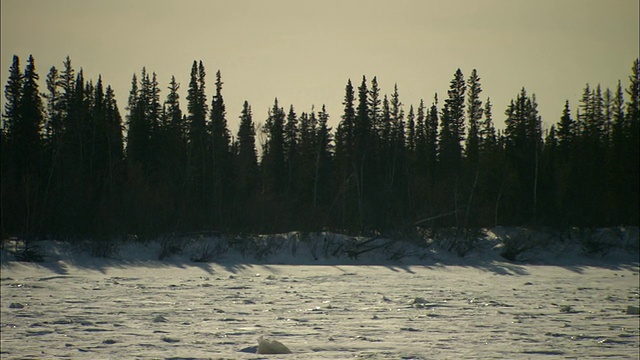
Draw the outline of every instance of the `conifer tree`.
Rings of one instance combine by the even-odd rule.
[[[637,131],[638,122],[640,117],[640,64],[638,58],[636,58],[633,64],[632,69],[632,73],[629,77],[630,82],[629,87],[626,91],[629,96],[629,101],[627,105],[627,114],[630,120],[629,122],[631,127],[635,127]]]
[[[638,186],[640,182],[640,93],[640,64],[637,57],[632,65],[632,72],[629,78],[629,86],[627,90],[629,97],[626,114],[627,133],[626,159],[628,159],[629,168],[625,186],[625,192],[630,200],[626,204],[626,206],[620,206],[625,210],[623,218],[629,223],[638,222],[638,213],[640,206],[640,198]]]
[[[18,56],[14,55],[12,60],[12,64],[9,69],[9,75],[5,89],[5,95],[4,110],[2,115],[1,132],[2,136],[0,146],[1,176],[2,180],[0,183],[1,194],[0,199],[0,211],[1,231],[0,235],[4,236],[8,233],[14,233],[19,230],[19,226],[22,222],[21,214],[11,211],[5,210],[16,206],[20,199],[19,195],[15,193],[19,183],[16,165],[18,161],[15,157],[20,155],[13,150],[16,139],[15,129],[16,123],[19,123],[19,115],[18,111],[23,89],[23,75],[20,68],[20,60]]]
[[[426,110],[423,98],[421,99],[418,108],[416,117],[415,132],[415,138],[414,143],[417,160],[421,169],[426,165]]]
[[[438,130],[440,123],[438,115],[438,99],[437,94],[434,94],[434,100],[427,114],[425,126],[426,126],[426,134],[425,138],[426,142],[426,164],[428,173],[430,178],[433,178],[439,154],[439,144],[438,139],[439,135]]]
[[[276,97],[273,107],[269,110],[269,116],[264,125],[264,131],[267,135],[267,139],[264,145],[261,166],[264,176],[268,192],[273,196],[279,195],[285,182],[286,170],[285,157],[284,153],[285,145],[284,125],[286,116],[284,110],[280,106]]]
[[[62,92],[60,100],[60,109],[62,113],[62,117],[64,118],[68,117],[70,107],[72,102],[74,89],[75,71],[72,66],[69,56],[67,56],[63,63],[63,68],[60,72],[59,81],[59,85]]]
[[[249,194],[254,191],[258,180],[258,170],[257,153],[255,139],[255,126],[253,122],[251,106],[244,100],[242,112],[240,116],[240,120],[239,129],[237,134],[238,144],[238,161],[237,161],[239,189],[239,194]]]
[[[439,140],[440,160],[441,164],[446,168],[456,171],[459,169],[462,153],[461,141],[464,141],[464,134],[465,115],[464,113],[466,84],[461,70],[457,69],[451,82],[448,92],[448,99],[445,100],[445,104],[442,110],[440,138]]]
[[[297,172],[299,164],[300,138],[298,128],[298,118],[293,105],[291,105],[286,117],[286,122],[284,126],[284,158],[286,170],[286,187],[290,197],[296,191],[294,182],[297,177]]]
[[[480,149],[481,153],[487,153],[497,145],[496,131],[494,125],[492,115],[492,105],[488,97],[483,110],[484,118],[480,126],[479,132],[480,144]]]
[[[2,128],[7,130],[7,138],[11,143],[14,136],[13,132],[15,128],[15,124],[18,120],[19,115],[18,110],[22,96],[23,88],[23,75],[20,68],[20,58],[14,54],[12,64],[9,70],[9,75],[7,83],[5,87],[5,96],[3,120],[3,124]]]
[[[377,77],[374,77],[371,82],[371,86],[368,92],[368,100],[367,104],[368,112],[368,116],[370,123],[370,127],[375,137],[379,137],[381,124],[380,123],[381,119],[380,115],[381,111],[381,106],[382,102],[380,99],[380,89],[377,81]]]
[[[415,119],[416,117],[414,111],[413,105],[411,105],[409,111],[407,115],[407,128],[406,132],[407,136],[407,144],[406,144],[408,152],[412,158],[415,153],[416,141],[416,123]]]
[[[316,225],[319,225],[317,216],[319,207],[326,204],[329,200],[329,193],[331,189],[330,183],[332,167],[332,155],[331,148],[332,140],[331,129],[328,125],[329,115],[326,111],[324,103],[318,115],[318,126],[316,136],[316,149],[314,178],[312,208],[312,214],[314,219],[316,219]]]
[[[127,158],[129,165],[138,168],[142,172],[140,176],[145,177],[149,174],[151,163],[150,157],[152,152],[151,146],[152,130],[152,119],[150,118],[151,92],[151,82],[145,68],[143,67],[140,78],[139,86],[133,83],[136,79],[135,74],[132,83],[132,88],[129,99],[130,100],[128,120],[127,145]]]
[[[571,149],[573,144],[574,138],[574,130],[575,128],[574,121],[571,117],[570,106],[568,100],[566,100],[562,115],[558,124],[558,129],[557,133],[560,150],[561,155],[567,157]]]
[[[44,124],[43,107],[38,84],[39,76],[36,72],[34,57],[30,55],[25,70],[23,80],[23,86],[17,109],[17,116],[13,124],[11,132],[13,137],[13,142],[14,150],[20,157],[18,168],[18,174],[25,175],[31,173],[37,172],[42,153],[41,130]]]
[[[355,128],[356,114],[354,104],[355,98],[354,89],[351,80],[349,79],[345,88],[345,94],[343,102],[344,108],[342,117],[337,129],[336,138],[336,151],[335,156],[336,166],[337,186],[340,190],[338,194],[341,199],[341,208],[340,212],[343,226],[349,225],[353,226],[353,219],[347,219],[347,215],[352,215],[355,210],[359,219],[361,214],[357,212],[357,195],[353,187],[356,183],[354,177]],[[356,205],[355,209],[352,205]]]
[[[232,195],[234,192],[231,187],[234,182],[234,178],[231,154],[231,137],[227,126],[226,113],[226,108],[222,93],[222,85],[221,74],[219,70],[216,73],[216,93],[212,100],[210,115],[211,156],[212,166],[211,172],[212,182],[212,196],[211,211],[214,223],[220,226],[225,220],[223,212],[225,204],[232,202]]]
[[[371,120],[370,115],[375,115],[375,110],[369,111],[369,91],[367,87],[366,77],[363,76],[362,82],[358,89],[358,103],[354,120],[354,155],[360,167],[363,167],[367,154],[370,150],[369,146],[371,143],[370,137],[371,129]],[[362,173],[360,177],[365,176]],[[364,181],[361,177],[360,181]]]
[[[467,116],[468,122],[468,135],[466,141],[466,151],[467,160],[470,166],[474,166],[478,164],[479,148],[479,123],[482,118],[483,109],[482,106],[482,102],[479,98],[479,96],[482,91],[480,84],[480,79],[477,74],[476,69],[473,69],[472,73],[468,80]]]
[[[47,93],[45,95],[47,102],[46,108],[47,118],[45,129],[46,138],[47,142],[50,147],[54,144],[59,144],[58,140],[62,134],[62,118],[60,110],[59,73],[55,66],[52,66],[49,71],[46,78]]]
[[[194,60],[190,75],[190,80],[187,95],[188,123],[189,128],[188,135],[188,171],[187,169],[189,184],[187,187],[190,193],[188,197],[190,201],[193,205],[191,209],[192,213],[191,220],[197,224],[193,226],[201,226],[206,223],[210,213],[208,204],[211,198],[209,191],[210,181],[209,169],[210,165],[209,158],[209,138],[206,121],[207,109],[205,90],[205,72],[203,64]]]
[[[405,145],[406,141],[405,130],[403,105],[399,98],[399,94],[397,84],[394,87],[394,91],[391,97],[390,104],[391,128],[390,146],[392,150],[392,155],[390,179],[389,185],[393,187],[396,182],[396,174],[403,174],[403,161],[405,154]]]
[[[11,143],[11,152],[17,185],[17,193],[20,199],[13,210],[22,218],[22,233],[31,236],[36,229],[38,212],[41,206],[37,195],[39,191],[43,149],[41,130],[44,124],[43,107],[38,84],[39,76],[36,71],[34,58],[30,55],[26,65],[22,82],[22,89],[15,115],[11,121],[9,131]]]
[[[535,95],[529,97],[523,87],[515,100],[512,100],[505,113],[507,117],[505,121],[506,126],[505,133],[505,152],[511,168],[515,177],[514,186],[511,190],[507,214],[514,217],[510,221],[531,221],[536,215],[538,172],[539,157],[542,143],[541,120],[538,115]]]
[[[336,136],[336,150],[341,162],[347,167],[344,171],[350,172],[349,168],[352,160],[354,148],[355,119],[354,98],[354,90],[350,79],[349,79],[345,89],[345,96],[343,101],[344,109],[341,122],[338,127],[338,132]]]

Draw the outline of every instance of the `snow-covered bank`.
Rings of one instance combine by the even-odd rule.
[[[640,244],[638,227],[628,227],[597,229],[572,229],[558,230],[505,227],[462,232],[452,229],[429,230],[410,236],[391,238],[382,236],[366,237],[351,236],[327,232],[309,233],[296,232],[281,234],[249,236],[210,234],[198,234],[166,236],[152,241],[120,240],[104,243],[49,241],[40,241],[32,244],[33,250],[44,263],[61,262],[82,266],[86,264],[123,262],[128,263],[141,263],[157,261],[176,264],[221,262],[295,264],[384,264],[388,263],[462,265],[486,261],[491,262],[515,261],[520,263],[566,265],[576,264],[593,265],[609,263],[633,264],[638,262]],[[17,260],[21,252],[16,253],[10,246],[2,250],[2,263]]]

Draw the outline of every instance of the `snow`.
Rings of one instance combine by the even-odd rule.
[[[587,256],[567,243],[556,249],[527,252],[527,262],[509,262],[499,256],[502,247],[497,240],[505,229],[490,231],[485,244],[463,258],[438,249],[394,244],[380,238],[358,247],[366,240],[333,234],[317,234],[315,240],[297,233],[266,236],[247,249],[209,238],[186,240],[162,261],[157,259],[168,241],[125,244],[109,259],[92,257],[86,248],[48,240],[39,244],[46,256],[43,263],[17,262],[3,249],[1,280],[1,359],[57,358],[234,359],[280,358],[329,359],[365,358],[414,359],[463,358],[535,358],[545,356],[576,358],[638,358],[640,335],[639,317],[626,311],[638,307],[640,299],[638,253],[614,249],[603,254]],[[260,337],[283,344],[292,354],[268,355],[256,354]],[[206,248],[219,250],[212,262],[193,262]],[[337,249],[374,249],[353,257],[345,252],[333,252]],[[398,256],[400,247],[407,251]]]

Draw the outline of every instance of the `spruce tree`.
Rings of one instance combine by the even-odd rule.
[[[222,92],[222,87],[223,83],[219,69],[216,73],[216,92],[212,100],[210,115],[211,157],[212,165],[211,174],[213,190],[212,195],[211,212],[215,225],[220,226],[227,220],[224,216],[225,203],[232,203],[232,196],[234,192],[232,188],[233,180],[234,176],[231,155],[231,137],[227,126],[226,113],[226,108]]]
[[[22,228],[20,232],[28,237],[32,235],[38,222],[38,211],[41,210],[38,195],[40,188],[43,147],[41,135],[41,130],[44,124],[44,110],[38,84],[39,76],[36,71],[34,58],[30,55],[25,68],[22,84],[22,89],[15,115],[10,124],[9,132],[11,143],[11,152],[17,184],[16,190],[20,200],[12,210],[21,216]]]
[[[290,200],[296,191],[294,182],[297,177],[297,172],[299,164],[300,138],[298,128],[298,118],[293,105],[291,105],[287,114],[284,126],[284,158],[286,170],[286,187]]]
[[[9,75],[7,83],[5,87],[5,96],[3,120],[3,124],[2,128],[7,130],[7,138],[11,143],[14,136],[13,132],[15,128],[15,123],[19,121],[18,118],[19,115],[18,110],[22,96],[23,88],[23,75],[20,69],[20,58],[14,54],[12,64],[9,70]]]
[[[210,184],[209,181],[210,175],[208,169],[210,164],[207,160],[209,157],[207,124],[206,123],[207,107],[205,93],[205,72],[203,64],[194,60],[191,70],[189,86],[187,94],[188,126],[188,178],[189,182],[187,187],[189,190],[188,200],[194,206],[190,206],[192,226],[203,226],[207,221],[209,210],[207,205],[210,201],[209,188]]]
[[[492,105],[489,98],[487,98],[484,108],[483,112],[484,118],[480,126],[479,132],[480,144],[480,150],[481,154],[486,154],[492,150],[497,144],[496,130],[495,129],[492,116]]]
[[[319,210],[317,209],[323,205],[327,208],[330,196],[330,192],[332,188],[330,183],[332,167],[332,154],[331,150],[332,138],[331,129],[328,125],[329,115],[326,111],[324,103],[318,115],[318,124],[316,136],[316,146],[315,161],[312,208],[313,210],[312,214],[315,221],[316,226],[322,225],[319,218],[317,217]]]
[[[434,94],[434,100],[427,113],[425,122],[426,130],[425,140],[426,142],[426,162],[425,164],[427,168],[428,177],[433,181],[436,166],[440,152],[438,139],[439,135],[438,129],[440,125],[440,121],[438,115],[438,99],[437,94]]]
[[[380,118],[382,100],[381,102],[380,97],[380,89],[377,81],[377,77],[374,77],[371,82],[371,86],[368,92],[368,103],[367,101],[368,117],[370,122],[370,126],[375,137],[379,137],[380,126],[381,116]]]
[[[407,138],[407,142],[406,144],[408,152],[412,158],[415,153],[416,143],[416,118],[413,105],[411,105],[409,111],[407,115],[406,134]]]
[[[257,184],[258,176],[258,170],[257,153],[255,139],[256,134],[252,116],[252,112],[251,107],[247,101],[244,101],[240,119],[239,129],[237,134],[238,144],[237,164],[238,172],[239,194],[249,194],[254,191]]]
[[[59,71],[52,65],[46,78],[47,93],[45,95],[47,102],[46,107],[47,119],[45,128],[45,132],[47,143],[50,147],[53,143],[58,144],[58,140],[62,134],[62,115],[60,109],[59,75]]]
[[[566,100],[562,115],[558,124],[558,128],[557,133],[560,151],[560,153],[563,157],[567,157],[571,151],[573,145],[575,132],[574,134],[575,124],[574,126],[574,121],[571,117],[570,105],[568,100]]]
[[[70,107],[72,102],[74,89],[75,71],[72,66],[69,56],[68,55],[63,63],[63,68],[60,72],[59,81],[59,85],[62,92],[60,102],[60,109],[62,113],[62,117],[64,118],[68,117]]]
[[[541,119],[538,115],[535,95],[529,97],[523,87],[515,100],[512,100],[505,113],[507,117],[505,121],[506,126],[505,133],[505,153],[514,177],[514,187],[510,190],[506,212],[512,221],[521,223],[533,220],[536,215],[539,158],[542,147]]]
[[[4,236],[9,233],[16,233],[23,230],[18,227],[22,222],[22,214],[19,214],[14,211],[8,211],[4,210],[16,207],[21,200],[20,195],[15,192],[20,183],[17,171],[17,166],[18,160],[14,158],[21,155],[13,149],[17,138],[15,132],[16,123],[19,123],[19,113],[20,101],[22,97],[23,85],[23,75],[20,68],[20,61],[18,56],[14,55],[9,71],[9,75],[7,83],[5,86],[5,94],[4,111],[2,117],[2,123],[0,127],[2,132],[1,151],[0,162],[1,160],[1,176],[2,180],[0,183],[1,194],[0,199],[0,211],[1,231],[0,235]]]
[[[17,115],[13,124],[11,131],[13,138],[14,151],[20,155],[18,167],[18,174],[25,175],[37,172],[42,153],[41,130],[44,124],[43,107],[38,84],[39,76],[36,72],[34,57],[30,55],[24,73],[22,90],[17,109]]]
[[[483,112],[482,102],[479,98],[479,96],[482,91],[480,84],[480,79],[477,74],[476,69],[473,69],[472,73],[468,80],[467,116],[468,122],[468,135],[466,141],[466,153],[468,165],[473,167],[477,165],[479,153],[479,122],[481,121]]]
[[[263,170],[268,193],[274,197],[281,195],[282,188],[285,183],[286,169],[285,156],[284,152],[285,144],[284,125],[286,116],[284,111],[275,98],[273,107],[269,110],[269,116],[264,125],[264,131],[267,135],[267,139],[263,149],[263,156],[261,166]]]
[[[625,211],[623,218],[623,222],[631,224],[638,224],[640,203],[640,198],[638,186],[640,182],[640,89],[640,64],[637,57],[632,65],[632,73],[629,77],[629,86],[627,90],[629,97],[626,114],[627,134],[626,158],[629,164],[628,173],[624,187],[629,200],[624,207]]]
[[[439,140],[440,158],[439,160],[444,167],[455,172],[459,170],[462,153],[461,141],[464,141],[465,110],[464,112],[466,84],[461,70],[457,69],[451,82],[448,92],[448,99],[445,100],[445,104],[442,110],[440,138]]]

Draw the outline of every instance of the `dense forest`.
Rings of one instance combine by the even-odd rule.
[[[595,227],[639,224],[639,162],[640,67],[636,58],[628,82],[609,90],[587,84],[576,107],[567,102],[554,125],[544,130],[535,95],[522,88],[504,111],[494,111],[489,98],[482,95],[481,79],[476,69],[466,78],[459,68],[454,74],[445,98],[438,97],[412,105],[402,103],[397,85],[390,94],[383,94],[375,78],[363,77],[359,85],[347,80],[339,124],[332,130],[325,107],[301,112],[290,106],[287,110],[275,99],[267,119],[254,119],[250,104],[245,101],[241,114],[226,114],[221,71],[216,72],[211,98],[206,93],[206,72],[202,62],[193,61],[186,100],[178,95],[180,85],[173,78],[164,90],[155,74],[144,69],[133,76],[125,114],[120,112],[113,90],[99,77],[95,82],[74,69],[68,56],[60,69],[51,66],[41,90],[34,58],[30,56],[22,72],[19,58],[14,56],[5,90],[1,146],[2,195],[1,200],[2,237],[14,235],[30,238],[77,238],[106,239],[128,233],[148,237],[164,234],[198,231],[227,231],[251,233],[328,229],[352,233],[396,231],[418,226],[472,228],[506,225]],[[226,121],[230,115],[241,118],[237,132],[231,132]],[[493,118],[504,120],[504,129],[497,132]]]

